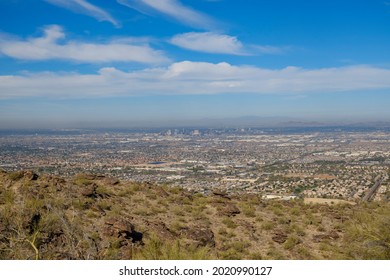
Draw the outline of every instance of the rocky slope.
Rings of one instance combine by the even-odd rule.
[[[26,171],[8,173],[0,170],[0,259],[390,259],[390,206],[388,202],[338,205],[305,204],[300,200],[288,202],[263,200],[257,195],[229,195],[216,190],[213,195],[207,196],[187,192],[181,189],[147,183],[123,182],[113,178],[90,174],[81,174],[69,179]]]

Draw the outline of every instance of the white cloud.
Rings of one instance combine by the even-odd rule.
[[[201,62],[184,61],[172,64],[168,67],[153,68],[130,72],[126,72],[113,68],[102,68],[97,74],[57,73],[41,73],[17,75],[0,76],[0,99],[33,96],[60,98],[70,98],[102,96],[162,95],[215,94],[235,93],[272,94],[292,94],[292,95],[365,90],[390,89],[390,70],[368,66],[355,66],[335,68],[305,69],[290,67],[274,70],[245,66],[234,66],[224,62],[216,64]]]
[[[242,55],[246,54],[244,50],[243,44],[235,37],[211,32],[188,32],[190,33],[179,34],[173,37],[169,42],[173,44],[182,48],[197,51],[211,53]]]
[[[272,54],[270,55],[282,54],[289,50],[289,47],[281,47],[265,45],[250,45],[246,47],[236,37],[212,32],[191,32],[187,33],[179,34],[171,38],[169,42],[172,44],[182,48],[200,52],[223,54],[244,55]]]
[[[289,47],[281,47],[266,45],[252,45],[251,48],[253,53],[260,54],[269,54],[274,55],[283,54],[292,49]]]
[[[141,45],[134,44],[123,41],[117,40],[103,44],[93,43],[89,43],[74,41],[68,41],[61,45],[59,41],[65,39],[65,34],[60,26],[53,25],[45,28],[43,37],[31,38],[25,40],[5,38],[5,36],[0,36],[0,53],[13,58],[25,60],[41,60],[58,59],[71,60],[81,62],[99,63],[104,62],[135,62],[155,64],[169,61],[160,51],[154,50],[145,44]]]
[[[100,21],[106,21],[112,23],[115,27],[120,27],[120,23],[112,17],[109,13],[102,9],[92,4],[85,0],[43,0],[51,4],[64,8],[68,9],[74,12],[84,14],[95,18]]]
[[[156,12],[167,16],[176,20],[183,24],[196,28],[207,29],[213,29],[217,24],[215,20],[208,16],[202,13],[184,5],[178,0],[117,0],[118,3],[148,15]]]

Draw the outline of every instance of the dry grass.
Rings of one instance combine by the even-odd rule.
[[[162,186],[130,182],[121,182],[111,185],[102,178],[86,174],[79,175],[69,180],[43,175],[33,180],[23,172],[11,173],[0,173],[0,259],[223,259],[390,259],[390,203],[338,204],[307,204],[303,201],[262,201],[260,196],[252,195],[227,198],[188,193],[177,187]],[[223,212],[228,204],[235,204],[241,212],[233,215]],[[96,187],[96,192],[89,195],[82,192],[93,183]]]

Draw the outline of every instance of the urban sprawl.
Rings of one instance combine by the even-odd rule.
[[[167,128],[141,131],[119,131],[63,130],[46,132],[22,133],[3,132],[0,136],[0,169],[11,171],[26,169],[63,176],[72,176],[78,173],[96,173],[139,182],[153,182],[170,186],[180,186],[186,189],[207,194],[216,190],[230,193],[234,192],[259,193],[266,199],[293,199],[298,197],[348,201],[355,202],[359,200],[382,200],[390,191],[390,129],[339,128],[279,129],[241,128],[223,129]]]

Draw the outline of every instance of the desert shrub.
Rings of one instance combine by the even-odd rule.
[[[189,206],[192,205],[192,200],[188,197],[183,197],[180,201],[181,204],[184,204]]]
[[[257,196],[252,196],[248,201],[249,204],[253,206],[255,206],[259,205],[262,201],[261,196],[255,195]]]
[[[319,246],[319,250],[323,253],[327,252],[332,251],[332,244],[327,240],[322,240],[324,241],[320,242]]]
[[[156,214],[167,213],[167,209],[166,207],[162,207],[159,205],[152,205],[151,208],[151,212],[155,213]]]
[[[88,204],[85,199],[77,198],[79,199],[74,199],[71,201],[71,205],[74,209],[79,210],[84,210],[89,208]]]
[[[286,258],[281,251],[276,248],[272,246],[268,249],[268,250],[266,254],[266,259],[277,260],[281,260],[286,259]]]
[[[86,215],[88,218],[92,219],[96,219],[100,217],[102,215],[92,210],[87,210]]]
[[[255,218],[256,222],[260,222],[260,223],[264,221],[264,218],[258,215],[257,214],[256,220]]]
[[[177,220],[182,223],[187,223],[188,221],[188,217],[183,217],[185,216],[181,217],[177,217]]]
[[[15,200],[15,193],[11,190],[3,189],[1,190],[0,191],[0,204],[13,204]]]
[[[225,228],[221,228],[218,230],[218,234],[224,236],[226,236],[228,232],[227,231]]]
[[[131,199],[132,202],[136,204],[141,203],[145,201],[145,199],[139,196],[133,196]]]
[[[292,208],[290,212],[292,214],[290,215],[296,216],[300,215],[302,213],[302,209],[300,207],[296,206]]]
[[[276,206],[273,206],[272,209],[273,214],[280,217],[284,215],[284,213],[282,209]]]
[[[321,223],[321,219],[322,221],[321,217],[320,217],[313,215],[310,211],[304,218],[304,222],[306,225],[310,225],[319,226]]]
[[[283,225],[291,223],[291,219],[288,217],[279,217],[277,220],[279,224]]]
[[[109,215],[113,216],[113,217],[117,216],[121,216],[122,214],[123,207],[119,206],[121,205],[115,204],[113,206],[112,204],[111,211],[110,210]]]
[[[248,217],[256,217],[256,209],[253,205],[249,205],[245,204],[246,205],[242,205],[241,209],[244,215]]]
[[[206,247],[198,247],[185,244],[182,240],[168,241],[164,241],[159,238],[155,235],[152,235],[145,243],[145,245],[133,255],[133,259],[154,260],[203,260],[212,259],[210,248]]]
[[[156,193],[150,192],[148,192],[145,194],[148,199],[152,200],[156,200],[158,197]]]
[[[40,231],[44,231],[49,233],[54,232],[61,232],[63,227],[63,221],[59,215],[58,213],[53,213],[49,212],[42,215],[42,218],[39,224],[38,230]]]
[[[166,199],[162,198],[158,198],[157,200],[157,204],[160,206],[162,206],[166,208],[170,205],[169,204]]]
[[[176,220],[172,222],[170,226],[170,230],[171,230],[176,233],[179,234],[180,234],[180,233],[183,229],[187,228],[186,224],[181,221],[177,220]]]
[[[150,208],[149,207],[139,206],[139,207],[133,210],[132,213],[136,215],[143,216],[150,216],[154,214]]]
[[[182,207],[184,212],[187,213],[191,213],[192,212],[192,208],[193,208],[191,204],[187,205],[185,205]]]
[[[250,243],[245,241],[236,241],[231,243],[231,248],[232,248],[236,251],[240,253],[246,253],[246,249],[250,246]]]
[[[376,209],[376,213],[365,211],[364,210],[359,211],[347,225],[345,230],[344,243],[345,247],[345,251],[348,258],[355,259],[390,259],[390,206],[388,205],[382,205],[380,208]]]
[[[28,199],[24,202],[24,206],[27,211],[31,213],[39,212],[45,205],[45,200],[41,199],[32,198]]]
[[[15,214],[13,208],[12,204],[7,204],[3,206],[0,206],[0,217],[1,225],[7,227],[15,222],[14,217]]]
[[[16,172],[12,172],[8,174],[8,176],[11,180],[16,181],[22,179],[24,176],[24,172],[22,171],[14,171]]]
[[[175,186],[176,187],[171,187],[167,188],[168,192],[172,194],[178,194],[184,191],[183,190],[183,189],[179,187]]]
[[[295,223],[292,223],[290,226],[291,231],[295,233],[297,236],[301,236],[302,237],[306,235],[306,232],[304,228],[303,228],[299,225]]]
[[[233,229],[237,227],[236,223],[230,218],[227,217],[223,219],[222,222],[225,226],[226,224],[226,227]]]
[[[112,204],[108,201],[104,200],[100,200],[98,201],[97,201],[96,205],[100,207],[104,210],[111,210]]]
[[[64,197],[58,196],[59,197],[55,197],[49,200],[48,203],[51,207],[59,209],[63,209],[65,210],[69,208],[72,203],[73,202],[69,201],[70,200]]]
[[[326,231],[325,227],[321,224],[320,223],[317,227],[317,231],[321,232],[325,232]]]
[[[176,206],[172,208],[172,213],[176,215],[177,216],[184,216],[185,214],[185,209],[184,211],[183,207]]]
[[[233,248],[229,248],[228,250],[220,252],[219,254],[219,258],[223,260],[238,260],[243,258],[243,257],[242,253],[238,252]]]
[[[128,190],[130,194],[133,194],[140,191],[141,189],[141,188],[140,184],[136,183],[132,183],[128,186]]]
[[[337,222],[333,224],[333,229],[337,231],[343,231],[344,229],[344,225],[342,223],[338,222]]]
[[[254,252],[250,254],[248,259],[253,260],[263,260],[263,257],[261,253],[259,252]]]
[[[74,184],[76,184],[78,186],[85,186],[89,185],[93,183],[93,180],[88,179],[84,178],[75,178],[74,180]]]
[[[120,197],[128,197],[133,194],[134,194],[134,190],[133,192],[130,187],[126,186],[125,187],[117,191],[117,195]]]
[[[204,210],[208,208],[205,206],[196,206],[192,208],[192,215],[196,218],[203,218],[206,216],[203,213]]]
[[[109,244],[108,248],[105,249],[102,254],[103,259],[108,260],[117,260],[121,258],[119,258],[120,250],[120,243],[118,239],[113,239]]]
[[[227,231],[226,237],[230,239],[236,237],[237,236],[235,232],[232,230],[228,230],[230,231]]]
[[[96,188],[96,192],[101,195],[106,196],[110,196],[114,195],[114,193],[111,189],[106,187],[107,186],[100,185]]]
[[[306,247],[302,244],[298,245],[297,246],[297,250],[296,250],[299,256],[299,259],[313,259],[315,258],[312,253],[310,249]]]
[[[284,248],[288,250],[289,250],[293,249],[296,245],[300,243],[301,241],[298,236],[294,235],[290,235],[287,239],[285,243],[283,245]]]
[[[276,226],[276,224],[275,223],[271,221],[268,221],[261,224],[261,229],[269,231],[267,230],[271,230],[275,228]]]

